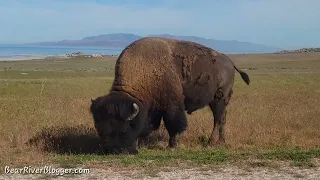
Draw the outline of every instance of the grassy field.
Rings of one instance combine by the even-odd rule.
[[[263,161],[270,159],[289,160],[295,165],[307,165],[312,166],[312,158],[320,158],[320,53],[295,54],[230,55],[237,66],[246,70],[252,80],[249,87],[240,79],[238,73],[235,82],[234,95],[228,108],[227,121],[227,146],[217,149],[211,149],[204,146],[212,130],[213,118],[209,109],[205,108],[188,116],[189,124],[188,130],[179,137],[179,147],[176,151],[165,150],[168,136],[163,126],[156,132],[147,144],[141,146],[140,154],[136,156],[123,155],[119,156],[104,156],[96,153],[98,138],[93,127],[93,121],[89,112],[90,98],[99,96],[106,93],[109,89],[113,80],[115,57],[60,60],[39,60],[8,62],[0,62],[0,166],[2,171],[5,165],[17,166],[57,164],[61,166],[75,166],[80,164],[93,167],[97,166],[104,167],[114,166],[119,167],[135,166],[140,167],[149,166],[195,164],[213,164],[227,162],[237,162],[254,158]]]

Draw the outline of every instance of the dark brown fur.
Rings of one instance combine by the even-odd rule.
[[[170,136],[169,147],[176,147],[176,135],[183,132],[187,127],[187,122],[185,110],[190,114],[195,111],[209,105],[213,112],[215,121],[211,139],[212,145],[224,140],[225,109],[228,104],[232,94],[232,90],[235,72],[235,68],[247,84],[250,82],[247,74],[236,68],[229,57],[212,49],[196,43],[165,38],[148,37],[135,41],[123,50],[116,63],[115,72],[115,78],[109,94],[105,98],[112,95],[116,101],[117,97],[121,98],[133,100],[128,102],[129,106],[134,102],[138,103],[140,108],[139,116],[133,120],[132,124],[138,124],[135,133],[130,133],[131,140],[126,144],[128,145],[141,134],[148,134],[148,132],[158,128],[162,117],[166,127]],[[106,122],[112,117],[128,116],[129,110],[120,105],[120,101],[116,102],[106,100],[99,103],[107,107],[112,107],[116,109],[106,108],[99,113],[105,113],[102,119]],[[123,127],[117,127],[109,125],[117,131]],[[117,92],[120,94],[115,96],[113,92]],[[107,112],[113,114],[108,117]],[[92,111],[95,116],[94,107]],[[116,141],[124,141],[119,139]]]

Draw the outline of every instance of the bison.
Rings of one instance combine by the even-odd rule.
[[[235,69],[239,72],[243,80],[249,85],[250,81],[248,75],[236,67],[228,56],[203,45],[194,42],[158,37],[146,37],[135,41],[126,47],[121,53],[116,61],[115,70],[115,77],[111,88],[108,94],[91,100],[90,110],[94,120],[94,124],[105,150],[119,153],[124,151],[135,154],[138,153],[137,146],[137,142],[139,138],[146,136],[159,128],[162,118],[169,137],[168,148],[175,148],[177,145],[176,135],[185,131],[188,125],[185,110],[189,114],[208,105],[211,109],[214,117],[214,124],[212,133],[209,141],[212,146],[225,142],[226,107],[229,102],[233,92],[233,88],[235,73]]]

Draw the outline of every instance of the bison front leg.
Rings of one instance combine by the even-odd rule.
[[[174,107],[170,108],[165,112],[163,117],[164,123],[169,135],[169,143],[168,147],[170,148],[174,148],[177,146],[177,142],[176,135],[181,133],[186,130],[187,126],[187,119],[184,111],[184,107],[181,103],[180,107]]]
[[[220,99],[218,102],[210,103],[210,105],[209,105],[212,111],[214,118],[214,124],[213,129],[209,142],[210,146],[215,146],[219,144],[224,144],[225,142],[225,132],[226,114],[226,105],[223,99]]]

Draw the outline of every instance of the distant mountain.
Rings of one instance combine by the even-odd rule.
[[[86,37],[80,40],[83,41],[115,41],[132,42],[141,38],[142,38],[142,36],[134,35],[136,34],[132,34],[126,33],[128,34],[121,33],[117,33],[119,34],[107,34],[95,36]]]
[[[218,51],[230,54],[243,53],[271,53],[283,50],[275,47],[270,47],[265,45],[255,44],[247,42],[232,41],[220,40],[208,39],[200,37],[192,36],[176,36],[168,34],[161,34],[159,35],[149,35],[149,37],[164,37],[177,39],[182,40],[186,40],[196,42],[205,45],[214,49]],[[125,47],[134,41],[144,37],[143,36],[127,33],[120,33],[116,34],[104,34],[102,35],[85,37],[80,40],[64,40],[56,42],[49,42],[31,43],[34,45],[44,45],[67,46],[103,46],[113,48],[123,48]]]
[[[163,34],[161,35],[149,35],[152,36],[161,37],[165,37],[183,40],[186,40],[196,42],[207,46],[217,50],[221,52],[233,54],[236,53],[271,53],[282,50],[282,49],[276,47],[272,47],[264,45],[259,44],[255,44],[247,42],[241,42],[233,40],[234,41],[220,40],[208,39],[200,37],[194,36],[176,36],[167,34]]]

